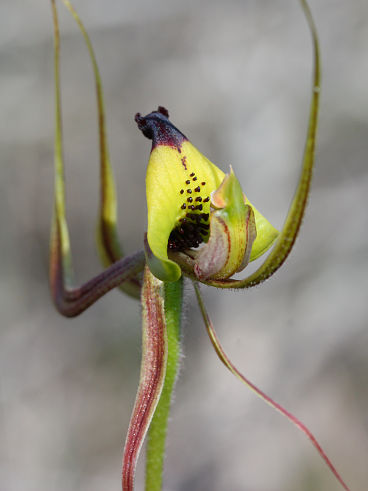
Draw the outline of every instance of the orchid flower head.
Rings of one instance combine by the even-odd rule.
[[[144,117],[137,113],[135,119],[139,128],[146,137],[153,141],[146,176],[146,190],[148,214],[148,224],[146,246],[146,259],[152,273],[162,281],[177,281],[181,275],[181,267],[168,256],[168,252],[183,252],[193,259],[194,272],[199,279],[226,279],[244,268],[248,262],[258,258],[271,247],[278,235],[277,231],[266,219],[246,198],[232,169],[226,174],[209,160],[190,142],[186,136],[171,123],[167,109],[160,107]]]

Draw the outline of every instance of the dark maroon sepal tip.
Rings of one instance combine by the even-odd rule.
[[[162,106],[158,106],[158,108],[157,112],[161,113],[163,115],[168,118],[169,118],[169,114],[168,110],[164,107]]]
[[[169,120],[169,112],[165,107],[159,106],[156,112],[154,111],[143,117],[141,113],[137,113],[134,118],[139,128],[146,137],[152,140],[152,149],[159,145],[166,145],[180,149],[182,143],[187,140],[184,134],[179,131]]]

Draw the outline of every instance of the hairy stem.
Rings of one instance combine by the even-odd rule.
[[[162,391],[165,379],[167,361],[168,345],[164,304],[164,292],[163,283],[151,274],[149,267],[145,266],[141,299],[142,305],[142,322],[143,326],[142,355],[140,378],[136,399],[131,418],[126,439],[123,459],[122,480],[122,491],[133,491],[135,473],[138,457]]]
[[[180,328],[182,305],[183,281],[181,279],[176,282],[164,284],[165,313],[168,343],[168,355],[166,372],[163,390],[149,429],[148,436],[146,460],[146,491],[161,491],[162,487],[166,437],[171,403],[173,391],[177,375],[180,358]]]

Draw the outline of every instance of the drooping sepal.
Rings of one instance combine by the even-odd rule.
[[[335,467],[313,434],[299,419],[274,400],[254,384],[238,370],[236,366],[232,362],[224,350],[215,331],[214,327],[205,307],[198,285],[195,283],[193,284],[199,306],[208,335],[217,355],[221,361],[231,373],[254,392],[259,397],[273,408],[277,410],[299,429],[310,441],[345,491],[350,491],[348,487]]]

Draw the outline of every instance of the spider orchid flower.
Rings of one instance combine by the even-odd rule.
[[[235,273],[244,269],[250,260],[256,259],[269,249],[279,233],[249,202],[243,194],[240,184],[232,169],[226,174],[206,158],[169,120],[168,110],[160,106],[157,110],[143,117],[138,113],[135,118],[139,128],[146,137],[152,140],[152,147],[146,177],[146,187],[148,214],[148,227],[146,245],[147,262],[152,273],[162,281],[177,281],[181,275],[181,268],[168,255],[175,259],[175,253],[182,252],[191,260],[194,274],[200,279],[227,279]],[[198,252],[194,250],[204,244]]]
[[[102,84],[93,48],[84,26],[69,0],[62,0],[75,19],[84,37],[91,59],[95,80],[98,115],[101,183],[97,233],[98,248],[105,270],[82,286],[74,286],[72,259],[65,209],[65,197],[59,62],[60,42],[56,0],[51,0],[54,26],[55,97],[55,196],[50,249],[50,289],[55,306],[61,314],[70,317],[78,315],[113,288],[119,287],[123,292],[142,300],[142,355],[140,380],[126,439],[123,457],[122,491],[133,491],[135,471],[140,450],[147,434],[146,491],[161,491],[167,427],[172,394],[180,358],[180,330],[184,276],[192,281],[209,338],[222,363],[241,381],[298,427],[310,440],[344,489],[348,488],[310,431],[294,416],[255,386],[234,366],[222,347],[203,303],[198,283],[221,288],[243,289],[257,285],[274,274],[287,258],[298,234],[309,193],[313,164],[319,100],[319,51],[316,31],[306,0],[300,0],[312,35],[314,54],[314,77],[307,138],[300,180],[283,227],[279,233],[247,199],[232,168],[226,174],[202,155],[169,120],[168,111],[162,107],[143,117],[138,113],[135,118],[141,132],[152,141],[146,179],[148,222],[143,249],[129,256],[124,256],[117,229],[117,198],[107,142]],[[244,269],[248,263],[260,257],[272,247],[267,257],[254,273],[241,280],[231,277]]]

